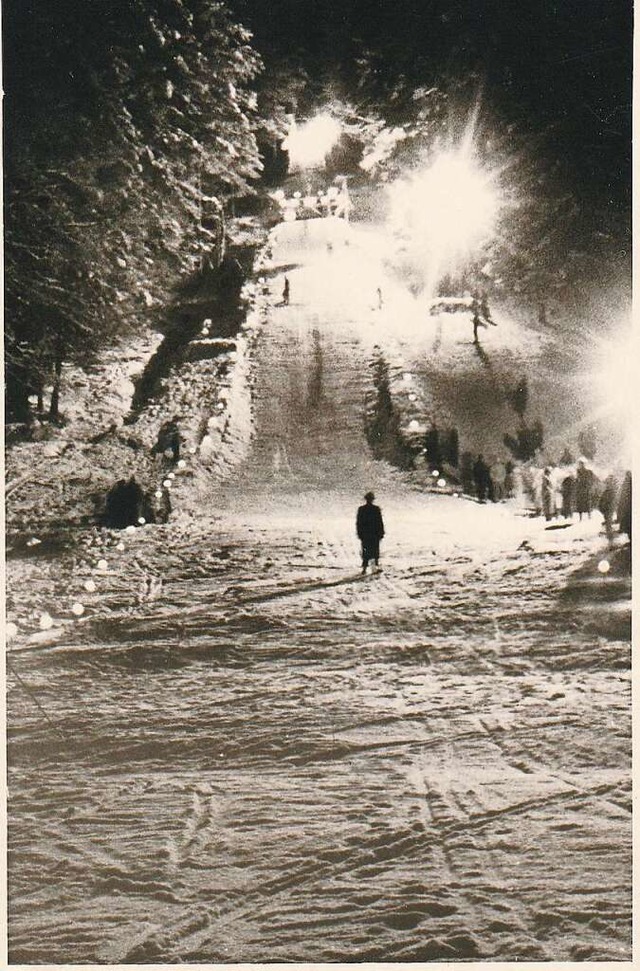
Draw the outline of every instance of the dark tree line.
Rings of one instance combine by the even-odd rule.
[[[60,375],[63,362],[89,363],[101,347],[162,313],[177,286],[204,265],[220,261],[224,246],[224,216],[230,200],[247,195],[262,169],[258,143],[277,140],[277,124],[260,117],[253,85],[262,65],[246,31],[221,3],[204,0],[61,0],[16,0],[4,8],[5,74],[6,367],[8,419],[23,421],[29,417],[29,397],[54,383],[49,407],[53,418],[58,412]]]

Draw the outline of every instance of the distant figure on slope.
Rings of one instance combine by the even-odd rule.
[[[554,491],[550,470],[547,466],[543,472],[541,487],[542,511],[546,520],[550,521],[555,514]]]
[[[107,494],[103,522],[107,528],[116,529],[123,529],[129,526],[135,526],[142,525],[140,518],[145,522],[153,522],[153,516],[148,499],[135,477],[131,476],[129,480],[119,479]]]
[[[382,291],[380,287],[378,287],[376,293],[377,293],[378,309],[382,309],[383,305],[383,302]]]
[[[473,316],[473,342],[478,345],[479,341],[478,334],[478,329],[481,324],[480,318],[477,312]]]
[[[157,441],[152,450],[153,454],[163,455],[167,458],[171,458],[175,462],[179,461],[180,453],[181,438],[178,425],[179,415],[174,415],[171,419],[163,423],[158,433]]]
[[[565,519],[570,519],[573,517],[575,501],[575,488],[576,482],[573,475],[568,475],[563,479],[561,484],[562,504],[562,514]]]
[[[586,513],[590,519],[593,503],[593,497],[592,499],[594,477],[593,472],[586,467],[584,462],[580,460],[577,465],[576,476],[575,494],[576,510],[579,515],[579,519],[582,520],[583,513]]]
[[[515,491],[514,468],[514,463],[509,460],[505,462],[504,470],[503,491],[505,498],[510,499],[514,497]]]
[[[439,432],[435,422],[432,419],[430,427],[426,433],[424,441],[427,461],[430,467],[437,469],[441,461],[440,440]]]
[[[372,503],[375,498],[374,492],[367,492],[364,497],[366,503],[358,508],[356,522],[356,531],[362,545],[362,575],[366,574],[368,564],[373,558],[377,572],[379,560],[379,547],[380,541],[384,536],[384,526],[380,508]]]
[[[289,305],[290,299],[290,285],[288,277],[285,277],[284,286],[282,296],[282,303],[285,305]]]
[[[484,461],[482,453],[477,458],[473,466],[473,478],[477,497],[480,502],[484,502],[491,488],[491,483],[489,467]]]
[[[626,534],[631,542],[632,518],[632,483],[631,472],[627,471],[624,478],[620,491],[617,508],[617,516],[620,533]]]
[[[613,522],[616,510],[616,503],[618,490],[615,476],[610,475],[605,480],[604,487],[599,499],[598,508],[603,516],[605,532],[610,543],[613,538]]]

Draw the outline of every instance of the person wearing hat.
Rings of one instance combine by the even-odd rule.
[[[358,508],[356,522],[356,531],[362,545],[362,575],[366,574],[368,564],[370,560],[374,559],[375,569],[378,569],[380,539],[384,537],[384,526],[380,508],[372,502],[376,498],[373,492],[367,492],[364,497],[366,503]]]

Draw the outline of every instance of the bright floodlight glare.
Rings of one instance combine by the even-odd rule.
[[[325,157],[338,140],[341,133],[341,125],[327,113],[322,113],[298,126],[294,121],[283,143],[283,148],[289,153],[289,163],[291,168],[305,169],[321,165]]]
[[[623,421],[630,417],[637,382],[636,369],[637,349],[631,329],[627,327],[604,339],[597,341],[594,359],[594,367],[589,379],[593,382],[597,398],[597,405],[601,414],[608,415],[616,420]]]
[[[443,272],[453,268],[460,259],[471,254],[490,234],[495,224],[500,205],[495,173],[482,168],[473,156],[470,143],[468,139],[457,151],[446,151],[436,156],[428,168],[419,171],[409,179],[396,181],[389,189],[391,222],[405,237],[426,269],[428,286],[433,287]]]

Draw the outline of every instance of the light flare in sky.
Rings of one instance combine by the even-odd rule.
[[[407,178],[398,180],[389,187],[390,217],[392,228],[407,241],[409,257],[423,270],[428,295],[433,296],[438,280],[447,272],[454,271],[492,235],[502,203],[498,185],[498,171],[484,168],[475,156],[471,128],[457,148],[442,151],[435,155],[429,165]]]
[[[293,120],[288,134],[283,143],[283,147],[289,154],[290,169],[305,169],[320,166],[328,153],[339,139],[342,131],[340,124],[328,113],[321,113],[299,125]]]

